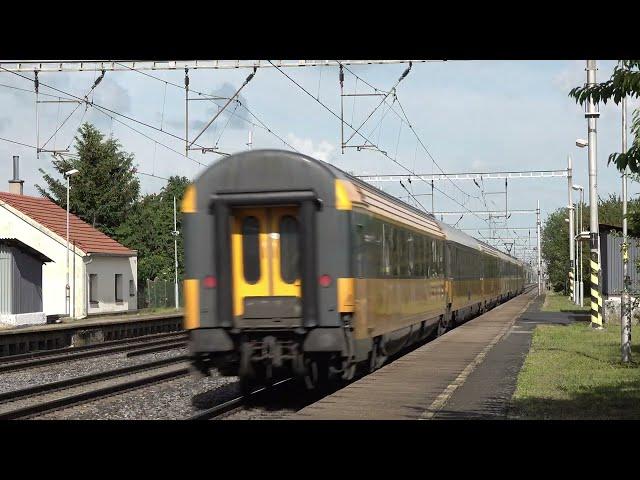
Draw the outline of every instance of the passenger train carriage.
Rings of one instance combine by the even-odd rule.
[[[255,150],[225,157],[208,168],[187,190],[182,205],[185,246],[185,327],[190,333],[190,354],[194,367],[204,373],[215,367],[224,375],[239,375],[245,388],[284,373],[304,378],[310,387],[334,378],[352,379],[358,366],[372,371],[381,366],[388,356],[432,334],[441,335],[454,325],[524,291],[525,264],[439,221],[433,217],[324,162],[297,153],[275,150]]]

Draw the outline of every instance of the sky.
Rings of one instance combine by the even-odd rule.
[[[446,173],[566,169],[569,154],[574,158],[574,183],[588,187],[587,150],[575,147],[575,138],[588,138],[584,109],[568,96],[569,90],[586,82],[585,60],[551,61],[455,61],[416,63],[396,89],[396,102],[392,96],[379,109],[380,96],[349,97],[344,100],[344,120],[356,127],[372,114],[360,132],[398,162],[416,173]],[[0,70],[0,137],[34,145],[38,136],[41,147],[73,149],[73,137],[82,120],[94,123],[104,134],[116,136],[125,151],[133,153],[140,172],[165,177],[178,174],[193,178],[221,156],[192,150],[185,159],[183,139],[185,134],[185,91],[163,81],[183,85],[185,74],[181,71],[144,71],[157,79],[136,71],[109,72],[88,98],[96,104],[156,127],[157,131],[114,114],[116,122],[94,108],[81,106],[64,122],[77,106],[73,103],[40,103],[37,135],[33,81]],[[313,99],[275,68],[260,68],[239,95],[240,104],[233,102],[202,135],[197,144],[230,153],[246,150],[251,130],[253,148],[293,148],[358,175],[406,174],[406,170],[375,150],[340,149],[340,121],[318,102],[339,114],[340,92],[337,67],[288,68],[283,71],[308,91]],[[505,210],[505,198],[504,191],[504,180],[486,180],[478,187],[471,181],[436,181],[435,211]],[[610,153],[621,149],[621,107],[611,103],[600,106],[597,143],[599,196],[621,192],[620,174],[606,162]],[[535,209],[539,199],[543,221],[549,213],[567,204],[567,178],[509,180],[508,209]],[[51,154],[41,153],[38,159],[34,149],[0,141],[0,185],[12,177],[12,156],[19,154],[26,195],[37,195],[36,184],[43,185],[40,169],[52,173]],[[345,73],[344,93],[373,93],[364,81],[384,92],[392,88],[407,68],[406,64],[351,66]],[[190,70],[190,88],[198,92],[229,97],[241,86],[251,69]],[[98,75],[93,72],[67,73],[40,73],[40,92],[58,95],[45,84],[83,98]],[[198,134],[219,108],[211,101],[189,101],[189,138]],[[443,216],[444,221],[465,229],[475,237],[490,236],[486,222],[469,213],[464,216]],[[416,180],[406,185],[424,208],[431,210],[430,185]],[[535,239],[535,215],[512,215],[507,222],[508,228],[531,228],[531,237]],[[158,192],[166,181],[140,174],[142,193]],[[616,61],[598,60],[597,80],[609,79]],[[409,196],[399,182],[376,184],[395,196]],[[526,230],[497,230],[497,237],[528,237]],[[632,197],[640,193],[640,185],[632,183],[629,190]],[[399,121],[405,114],[422,145],[406,123]],[[347,145],[361,145],[363,140],[355,136]],[[638,101],[629,102],[629,121]],[[354,131],[345,125],[345,139]],[[256,116],[267,128],[259,127]],[[505,226],[502,218],[495,225]]]

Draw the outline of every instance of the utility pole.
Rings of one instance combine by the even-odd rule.
[[[575,255],[574,220],[574,208],[572,198],[572,161],[571,156],[568,156],[568,200],[569,222],[569,240],[570,260],[569,277],[570,295],[574,303],[576,303],[576,299],[574,281]]]
[[[541,227],[540,218],[540,210],[539,199],[537,202],[536,217],[537,215],[537,253],[538,275],[538,295],[541,295],[542,291],[542,279],[541,274],[542,276],[541,267],[541,253],[540,248],[541,250],[540,231]]]
[[[591,297],[591,328],[602,329],[602,307],[600,273],[600,261],[598,211],[597,180],[597,119],[600,115],[592,98],[589,98],[585,115],[588,121],[588,148],[589,182],[590,220],[590,237]],[[587,60],[587,84],[591,87],[596,85],[596,60]]]
[[[628,242],[627,219],[627,171],[625,167],[622,177],[623,217],[623,243],[622,247],[623,259],[623,290],[621,300],[621,354],[623,363],[629,363],[631,360],[631,311],[628,292],[628,288],[630,281],[628,274]],[[622,153],[627,153],[627,120],[626,95],[622,100]]]
[[[180,234],[177,230],[176,200],[176,199],[174,195],[173,199],[174,211],[174,229],[172,233],[174,237],[174,264],[175,268],[174,277],[174,285],[175,303],[175,307],[177,311],[179,308],[179,303],[178,280],[178,269],[177,246],[177,236]]]
[[[431,192],[432,214],[434,214],[434,182],[432,178],[431,183]]]
[[[185,67],[185,76],[184,80],[185,90],[185,156],[188,156],[189,152],[189,111],[188,107],[189,99],[189,78],[188,73],[189,69]]]

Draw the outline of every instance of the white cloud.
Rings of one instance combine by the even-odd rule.
[[[336,146],[325,140],[321,140],[317,145],[312,139],[306,138],[301,138],[290,132],[287,136],[288,143],[301,152],[307,155],[324,161],[329,163]]]
[[[567,66],[558,73],[552,77],[552,84],[559,89],[568,93],[573,87],[581,86],[586,82],[585,61],[583,60],[576,60],[570,62]]]

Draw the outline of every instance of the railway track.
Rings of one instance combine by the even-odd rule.
[[[293,382],[293,378],[286,378],[275,383],[269,386],[264,386],[257,388],[248,395],[240,395],[232,399],[197,413],[190,417],[189,420],[218,420],[240,412],[252,403],[258,401],[267,394],[274,394],[281,390],[284,386],[290,386]]]
[[[129,352],[132,356],[172,349],[186,346],[187,336],[186,332],[172,332],[168,333],[156,334],[138,338],[117,340],[96,344],[77,347],[72,347],[51,351],[36,352],[13,356],[5,360],[0,361],[0,373],[18,370],[73,360],[123,352]]]
[[[94,401],[116,394],[184,376],[189,375],[190,369],[185,355],[165,359],[137,365],[129,366],[59,381],[42,384],[0,394],[0,420],[19,419],[30,418],[57,410],[66,408],[90,401]]]

